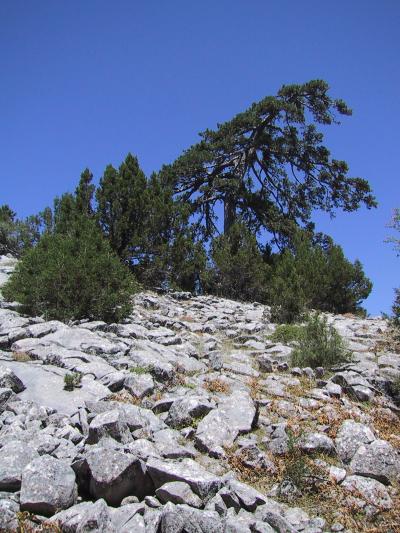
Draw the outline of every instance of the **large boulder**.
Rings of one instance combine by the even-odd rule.
[[[18,531],[18,523],[17,514],[19,511],[19,507],[18,502],[12,499],[5,498],[3,499],[0,495],[0,531],[5,532]]]
[[[120,504],[123,498],[129,495],[134,495],[142,498],[147,495],[153,493],[154,489],[153,484],[147,473],[145,463],[136,456],[132,455],[119,450],[115,450],[98,445],[93,447],[85,454],[84,463],[80,465],[80,471],[77,478],[88,484],[88,489],[91,496],[95,499],[103,498],[107,503],[114,506]]]
[[[392,509],[393,504],[392,500],[385,486],[377,480],[355,475],[353,476],[349,476],[342,482],[341,487],[351,494],[356,498],[362,498],[367,504],[371,505],[377,509],[384,510]]]
[[[125,417],[122,411],[117,409],[114,409],[109,411],[99,414],[93,418],[89,426],[89,433],[87,443],[94,444],[100,441],[103,437],[107,436],[111,437],[120,442],[128,442],[132,440]]]
[[[21,486],[21,478],[24,468],[34,459],[39,457],[39,454],[26,443],[21,441],[14,440],[4,445],[0,450],[0,490],[11,491],[19,490]]]
[[[335,441],[336,451],[343,462],[348,463],[352,458],[360,446],[364,444],[368,444],[375,440],[375,437],[371,429],[367,426],[363,424],[355,422],[352,420],[345,420],[338,431]]]
[[[75,474],[73,470],[65,461],[57,459],[48,455],[43,456],[35,459],[26,466],[22,474],[20,501],[21,510],[47,516],[51,516],[59,510],[66,509],[75,504],[77,499],[77,488],[75,480]]]
[[[204,511],[196,509],[187,505],[175,505],[170,502],[163,509],[161,521],[161,533],[167,533],[174,532],[179,533],[183,533],[184,531],[214,533],[224,533],[224,525],[218,513],[214,511]]]
[[[386,484],[399,478],[400,472],[400,458],[398,453],[386,440],[376,440],[371,443],[360,446],[350,462],[350,468],[353,474],[374,478],[383,483]]]
[[[219,403],[217,408],[208,413],[198,425],[195,437],[195,443],[199,450],[206,452],[212,456],[217,457],[225,456],[224,447],[231,447],[238,434],[250,432],[257,420],[257,410],[253,401],[247,392],[243,391],[237,391],[232,395]]]

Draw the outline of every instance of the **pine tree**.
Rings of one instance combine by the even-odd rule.
[[[104,234],[108,237],[112,248],[126,263],[135,264],[139,258],[145,238],[149,198],[147,192],[147,183],[146,176],[140,168],[137,158],[129,153],[125,160],[117,170],[109,164],[106,169],[96,192],[96,197],[98,205],[97,215]]]

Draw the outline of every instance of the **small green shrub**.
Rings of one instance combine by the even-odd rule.
[[[68,391],[70,391],[74,390],[74,388],[80,387],[81,383],[81,379],[82,377],[80,373],[76,372],[70,374],[69,373],[64,376],[64,389]]]
[[[135,367],[129,368],[130,372],[140,375],[144,374],[149,373],[151,372],[152,368],[151,366],[139,366]]]
[[[299,325],[291,324],[281,324],[276,327],[274,332],[268,338],[274,342],[279,342],[284,344],[288,344],[294,341],[298,341],[303,333],[304,327]]]
[[[292,351],[291,361],[293,366],[308,367],[314,368],[320,366],[328,368],[351,361],[351,354],[346,348],[343,340],[335,328],[327,323],[327,318],[318,314],[314,314],[309,316],[304,327],[302,336],[300,336],[298,346]]]
[[[138,285],[126,266],[117,258],[93,221],[82,217],[70,226],[67,234],[44,234],[36,246],[26,252],[7,283],[1,290],[5,299],[20,302],[23,312],[32,315],[42,315],[48,319],[68,320],[85,318],[117,322],[129,314],[131,307],[130,302],[131,296],[137,289]]]

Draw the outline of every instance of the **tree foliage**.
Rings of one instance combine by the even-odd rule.
[[[170,170],[173,177],[175,191],[183,201],[190,201],[204,223],[209,236],[215,231],[216,206],[223,201],[225,216],[225,231],[234,221],[239,213],[249,228],[264,228],[273,235],[275,243],[283,243],[297,225],[308,226],[311,221],[312,210],[319,208],[332,214],[337,207],[352,212],[363,203],[369,208],[376,205],[367,180],[349,177],[347,164],[343,161],[331,158],[329,150],[323,143],[323,133],[317,129],[317,125],[325,126],[338,122],[337,117],[341,115],[350,115],[351,111],[342,100],[334,99],[328,94],[329,86],[323,80],[314,80],[302,85],[283,86],[275,97],[269,96],[254,104],[246,111],[237,115],[231,120],[218,126],[215,131],[207,130],[201,134],[202,141],[190,148],[174,162]]]
[[[321,236],[311,239],[309,235],[302,233],[297,233],[292,250],[288,247],[279,255],[275,257],[273,272],[270,282],[269,293],[269,300],[272,306],[272,319],[278,322],[292,322],[298,320],[307,309],[315,309],[335,313],[343,313],[348,312],[361,313],[360,302],[368,296],[372,288],[372,282],[365,276],[361,263],[357,260],[353,263],[346,259],[341,247],[334,244],[331,238]]]
[[[130,310],[130,297],[137,288],[134,278],[114,254],[95,223],[88,218],[82,216],[70,225],[69,229],[64,233],[44,234],[37,245],[26,252],[7,283],[2,289],[3,296],[10,301],[18,301],[26,313],[33,315],[42,315],[46,318],[63,320],[87,318],[111,321],[119,320],[127,316]]]
[[[311,217],[313,209],[321,209],[333,214],[338,207],[351,212],[364,204],[369,208],[377,205],[365,179],[348,177],[347,163],[331,157],[321,130],[352,112],[345,103],[330,96],[328,86],[323,80],[316,80],[303,84],[282,87],[276,96],[266,97],[215,130],[207,130],[201,134],[201,141],[187,150],[173,163],[147,178],[134,155],[129,153],[119,167],[107,166],[96,190],[92,174],[88,168],[83,171],[75,191],[55,199],[53,209],[47,208],[36,216],[20,222],[8,206],[0,207],[0,252],[18,255],[39,243],[39,250],[49,250],[49,269],[53,272],[58,257],[76,242],[84,243],[76,230],[82,225],[82,232],[105,253],[97,238],[101,233],[115,254],[126,265],[145,288],[166,288],[192,290],[199,279],[206,290],[225,297],[271,304],[272,319],[281,322],[294,322],[309,308],[335,312],[358,312],[360,301],[369,294],[371,287],[359,261],[352,263],[345,258],[342,249],[330,239],[315,235]],[[218,214],[223,204],[224,233],[217,236]],[[74,262],[82,266],[83,256],[74,254]],[[82,303],[87,312],[98,313],[91,305]],[[82,315],[80,306],[66,314]],[[32,253],[30,261],[40,261]],[[67,306],[71,310],[72,293]],[[88,285],[92,283],[89,272]]]
[[[211,257],[212,263],[209,278],[209,286],[212,292],[224,297],[241,300],[265,302],[266,296],[268,266],[265,262],[258,246],[256,238],[244,224],[237,222],[230,227],[228,232],[214,239],[211,248]]]
[[[134,263],[138,258],[145,239],[146,222],[149,197],[147,193],[147,182],[146,177],[140,167],[137,158],[131,154],[128,155],[117,171],[112,165],[108,165],[100,181],[100,185],[96,192],[96,197],[98,205],[97,214],[102,230],[109,240],[112,248],[123,260],[129,263]]]

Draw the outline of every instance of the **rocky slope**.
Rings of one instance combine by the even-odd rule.
[[[144,292],[134,297],[131,317],[122,324],[87,322],[68,325],[20,315],[13,304],[1,301],[0,314],[0,531],[20,531],[211,533],[279,532],[400,531],[399,493],[400,461],[399,411],[394,402],[394,382],[400,374],[400,355],[388,352],[383,341],[387,325],[384,320],[337,316],[329,317],[354,353],[354,362],[334,371],[289,368],[291,347],[270,341],[269,336],[276,327],[267,321],[267,308],[258,304],[245,304],[208,296],[194,298],[184,292],[163,296]],[[0,283],[4,282],[16,263],[12,258],[2,257],[0,261]],[[77,386],[71,390],[64,390],[66,374]]]

